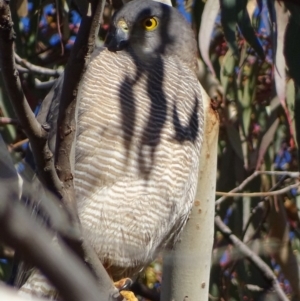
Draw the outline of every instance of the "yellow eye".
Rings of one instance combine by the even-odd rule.
[[[149,17],[145,19],[144,19],[142,23],[143,27],[147,30],[149,31],[153,30],[157,27],[158,23],[157,19],[153,17]]]

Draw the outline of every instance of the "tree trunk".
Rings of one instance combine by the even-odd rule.
[[[214,232],[215,191],[216,185],[217,155],[217,148],[219,125],[217,113],[211,108],[210,99],[202,87],[204,106],[204,132],[203,143],[200,155],[200,164],[197,190],[194,205],[188,221],[182,233],[179,241],[172,252],[170,252],[164,256],[163,276],[162,287],[161,300],[166,301],[197,301],[208,301],[208,294],[211,260]]]

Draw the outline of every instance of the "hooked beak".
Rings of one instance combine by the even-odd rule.
[[[128,33],[119,28],[118,28],[113,31],[114,32],[109,32],[107,36],[105,41],[105,45],[108,49],[108,50],[113,52],[123,50],[128,44],[128,40],[129,38]]]

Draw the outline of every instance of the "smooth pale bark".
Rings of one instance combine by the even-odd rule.
[[[219,126],[219,122],[217,114],[211,107],[210,99],[206,92],[202,89],[204,104],[204,114],[205,118],[203,143],[200,155],[200,165],[197,191],[193,208],[189,220],[182,233],[179,241],[172,252],[168,252],[164,257],[163,275],[161,301],[208,301],[208,293],[214,229],[215,197],[217,162],[217,147]]]

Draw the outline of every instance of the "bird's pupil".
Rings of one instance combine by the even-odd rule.
[[[147,20],[146,22],[146,26],[149,27],[153,26],[152,25],[152,21],[151,20]]]

